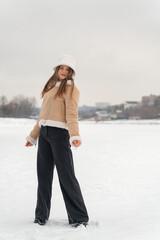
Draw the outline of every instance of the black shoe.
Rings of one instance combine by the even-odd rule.
[[[34,223],[38,223],[40,225],[45,225],[47,221],[48,220],[39,219],[41,218],[35,218]]]
[[[84,225],[86,228],[88,226],[88,222],[79,222],[71,224],[73,228],[74,227],[76,228],[82,225]]]

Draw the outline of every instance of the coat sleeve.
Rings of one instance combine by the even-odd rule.
[[[34,126],[32,130],[26,138],[26,140],[33,144],[34,145],[38,144],[37,143],[37,139],[38,139],[41,127],[39,127],[39,122],[41,118],[42,106],[43,108],[44,101],[44,97],[43,99],[40,111],[38,118],[38,120],[37,120],[35,125]]]
[[[40,128],[38,124],[39,124],[39,118],[36,123],[33,128],[34,129],[30,132],[29,136],[25,137],[27,138],[25,139],[34,145],[38,144],[37,143],[38,135],[39,137]]]
[[[72,97],[71,94],[72,87],[68,86],[65,98],[65,104],[66,116],[66,120],[70,137],[69,141],[71,146],[75,146],[73,143],[74,140],[80,140],[82,144],[82,140],[81,137],[79,133],[78,114],[78,107],[79,103],[80,93],[77,87],[75,85],[73,90]]]

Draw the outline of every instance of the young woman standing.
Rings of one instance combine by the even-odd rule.
[[[50,213],[52,189],[52,184],[54,168],[56,166],[58,177],[66,208],[69,224],[75,227],[82,225],[87,226],[89,219],[87,211],[78,181],[75,175],[72,151],[70,146],[79,147],[82,142],[79,132],[78,117],[78,106],[80,93],[74,82],[73,76],[75,75],[75,61],[73,57],[68,55],[62,55],[58,60],[56,65],[54,67],[55,72],[47,82],[44,87],[41,96],[43,100],[40,112],[39,117],[33,129],[27,137],[26,147],[36,145],[38,139],[37,162],[37,176],[38,180],[37,197],[37,203],[35,211],[35,218],[34,222],[43,225],[46,223],[49,218]]]

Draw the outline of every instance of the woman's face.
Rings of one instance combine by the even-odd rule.
[[[60,80],[63,80],[67,78],[65,77],[67,77],[69,73],[69,68],[70,70],[69,66],[65,65],[60,65],[59,71],[58,72],[58,76]]]

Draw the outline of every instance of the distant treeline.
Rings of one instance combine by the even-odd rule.
[[[90,120],[101,121],[105,120],[128,119],[153,119],[160,118],[160,96],[157,96],[152,104],[141,102],[138,103],[137,106],[132,107],[128,107],[126,108],[124,104],[115,105],[111,105],[104,108],[100,108],[93,106],[88,106],[84,105],[79,107],[78,113],[79,117],[79,120]],[[36,107],[36,98],[34,97],[26,97],[22,95],[18,95],[14,97],[13,98],[12,100],[8,101],[6,96],[2,95],[1,97],[0,95],[0,117],[29,118],[38,118],[39,113],[41,109]]]
[[[13,98],[12,100],[8,101],[7,97],[5,95],[1,95],[3,96],[0,96],[0,117],[8,117],[21,118],[30,117],[37,114],[36,111],[36,106],[35,108],[36,103],[36,99],[33,97],[26,97],[22,95],[18,95],[14,97]]]

